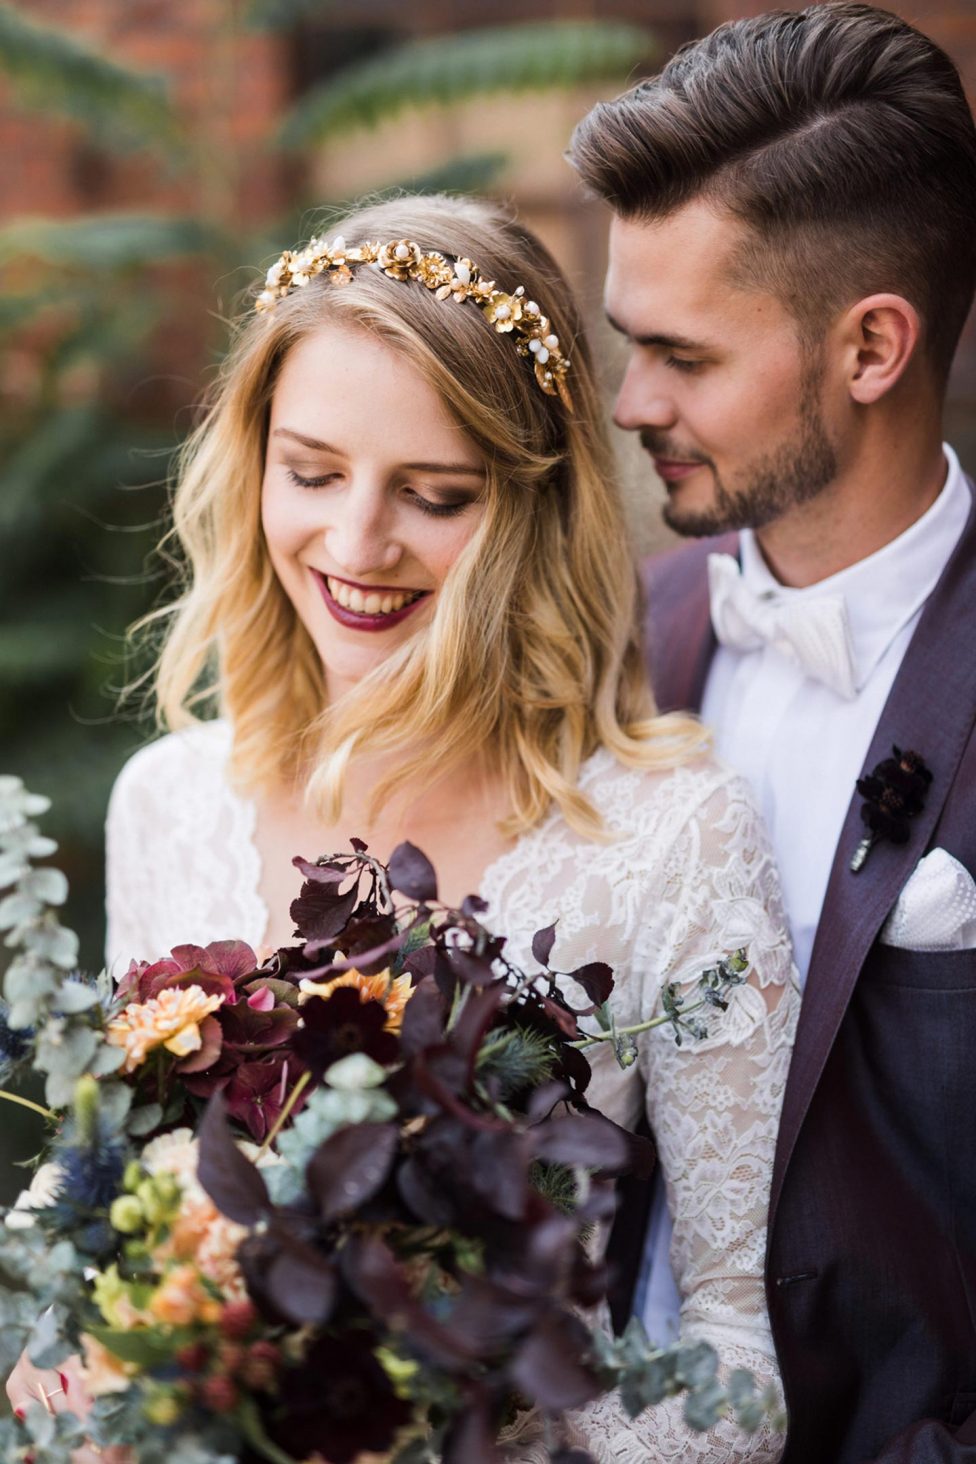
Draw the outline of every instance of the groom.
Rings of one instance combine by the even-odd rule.
[[[767,1275],[769,1311],[791,1418],[784,1464],[975,1464],[976,1446],[976,526],[974,488],[940,438],[945,382],[976,285],[976,131],[955,69],[938,47],[893,15],[861,4],[827,3],[728,24],[677,54],[660,75],[590,114],[577,130],[571,157],[586,183],[612,207],[607,314],[631,346],[615,420],[639,435],[667,489],[666,522],[700,542],[649,564],[647,645],[660,708],[695,706],[716,729],[718,751],[752,780],[776,846],[805,993],[772,1179]],[[854,783],[887,759],[889,765],[861,792]],[[880,834],[863,846],[865,805]]]

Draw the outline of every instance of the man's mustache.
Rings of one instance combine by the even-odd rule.
[[[644,449],[653,457],[683,463],[699,463],[711,466],[712,460],[700,452],[686,448],[649,429],[640,429],[639,438]]]

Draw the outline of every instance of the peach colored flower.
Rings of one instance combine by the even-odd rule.
[[[171,1225],[168,1237],[155,1251],[155,1260],[194,1261],[200,1273],[217,1286],[227,1300],[244,1299],[246,1288],[235,1254],[247,1233],[246,1228],[230,1220],[219,1212],[197,1179],[198,1141],[191,1129],[184,1127],[158,1137],[145,1146],[141,1161],[149,1174],[170,1173],[176,1178],[181,1190],[180,1209]],[[242,1142],[237,1146],[254,1162],[259,1154],[257,1146]],[[261,1167],[280,1162],[279,1156],[268,1151],[260,1157]]]
[[[192,1264],[182,1264],[174,1267],[166,1274],[150,1300],[149,1309],[154,1317],[162,1323],[177,1326],[185,1326],[197,1321],[212,1324],[218,1320],[221,1310],[221,1303],[212,1297],[204,1285],[197,1267]]]
[[[200,1024],[224,1002],[223,995],[207,995],[197,984],[180,988],[165,988],[157,996],[143,1003],[131,1003],[107,1026],[107,1039],[111,1044],[124,1048],[126,1055],[123,1071],[129,1074],[144,1062],[150,1051],[160,1046],[180,1057],[185,1057],[202,1047]]]
[[[397,1033],[401,1028],[404,1009],[412,994],[413,988],[410,976],[391,977],[389,970],[373,975],[366,975],[356,970],[351,970],[327,981],[318,982],[308,979],[300,981],[300,1000],[304,1001],[314,996],[327,997],[340,987],[358,988],[362,1002],[373,1000],[383,1005],[387,1012],[386,1030]]]

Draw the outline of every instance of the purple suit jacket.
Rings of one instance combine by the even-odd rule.
[[[976,951],[933,953],[900,951],[878,943],[879,932],[920,857],[940,845],[976,874],[976,487],[974,508],[959,544],[922,614],[868,751],[868,768],[889,754],[892,743],[918,751],[935,775],[907,845],[878,844],[856,877],[848,864],[861,835],[860,798],[853,794],[837,848],[811,960],[782,1114],[772,1184],[766,1290],[791,1421],[783,1464],[976,1464]],[[694,544],[648,563],[646,645],[660,709],[699,708],[715,643],[709,617],[706,562],[709,552],[736,552],[735,536]],[[816,797],[817,768],[810,768],[810,797]]]

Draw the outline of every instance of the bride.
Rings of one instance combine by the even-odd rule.
[[[623,1073],[603,1049],[593,1061],[592,1102],[631,1127],[644,1107],[656,1138],[674,1230],[671,1261],[681,1300],[681,1332],[710,1339],[725,1363],[750,1368],[761,1383],[778,1376],[763,1295],[764,1211],[797,1003],[776,875],[746,787],[707,755],[704,731],[688,717],[654,715],[638,645],[636,579],[587,349],[569,287],[540,243],[495,207],[445,199],[399,199],[352,214],[339,238],[283,255],[238,334],[206,415],[186,448],[173,512],[188,571],[182,597],[158,615],[168,623],[155,686],[168,734],[132,757],[114,788],[108,820],[108,961],[157,958],[177,943],[233,937],[273,949],[293,936],[287,912],[301,881],[290,860],[340,850],[359,835],[382,860],[407,836],[433,860],[445,902],[479,891],[521,961],[538,926],[558,921],[554,961],[562,970],[599,958],[616,971],[615,1007],[622,1022],[653,1014],[665,981],[695,978],[713,957],[747,944],[752,975],[705,1040],[678,1048],[664,1027],[643,1038],[638,1065]],[[577,1440],[604,1461],[774,1461],[784,1441],[768,1427],[749,1437],[724,1422],[705,1435],[688,1430],[677,1398],[631,1422],[610,1402],[576,1415]]]

